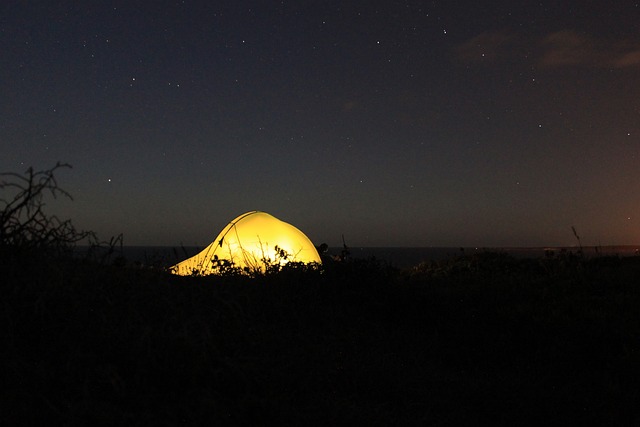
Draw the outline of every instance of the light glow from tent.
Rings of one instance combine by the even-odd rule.
[[[253,272],[265,270],[266,263],[275,263],[284,264],[291,261],[306,263],[321,263],[320,257],[313,244],[304,233],[292,225],[282,221],[265,212],[253,211],[241,215],[232,221],[221,231],[213,242],[198,254],[173,266],[172,271],[179,275],[209,275],[217,272],[214,264],[214,260],[225,260],[231,262],[234,267]],[[286,259],[281,256],[282,250],[286,255]]]

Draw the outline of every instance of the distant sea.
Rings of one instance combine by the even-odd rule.
[[[505,248],[459,247],[349,247],[350,257],[363,259],[374,257],[379,260],[387,262],[398,268],[407,268],[417,265],[421,262],[431,260],[435,261],[465,255],[470,255],[483,252],[503,252],[518,258],[543,258],[548,251],[553,251],[556,255],[562,251],[577,253],[579,247],[509,247]],[[159,265],[170,266],[196,254],[204,248],[201,247],[133,246],[124,246],[121,253],[127,260],[149,265]],[[582,247],[583,253],[589,257],[604,255],[633,256],[640,256],[640,246],[620,246]],[[342,252],[342,247],[332,247],[327,250],[327,255],[338,255]],[[120,248],[116,248],[116,255],[120,255]]]

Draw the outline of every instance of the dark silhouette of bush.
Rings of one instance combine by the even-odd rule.
[[[9,172],[0,174],[0,189],[2,193],[0,200],[0,251],[5,254],[10,252],[14,254],[41,252],[54,253],[69,252],[77,242],[95,237],[94,232],[77,230],[70,220],[62,220],[56,216],[45,213],[45,201],[46,195],[54,198],[63,197],[73,199],[68,192],[59,187],[54,173],[62,168],[72,168],[69,164],[59,162],[49,170],[37,171],[30,167],[22,174]]]

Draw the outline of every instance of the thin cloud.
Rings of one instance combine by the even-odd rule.
[[[561,30],[533,40],[522,35],[508,34],[504,32],[482,33],[459,45],[455,50],[456,58],[460,61],[466,63],[480,63],[487,62],[500,58],[506,59],[527,58],[539,67],[550,69],[571,67],[590,68],[640,68],[640,43],[631,43],[627,41],[612,42],[572,30]]]
[[[615,59],[613,64],[616,68],[635,67],[640,67],[640,45],[637,50],[629,52]]]
[[[640,44],[624,42],[613,43],[584,34],[569,30],[558,31],[545,37],[542,42],[543,52],[539,64],[548,67],[557,67],[576,66],[590,68],[624,68],[640,66]]]
[[[550,34],[542,40],[543,50],[542,58],[540,60],[540,65],[548,67],[557,67],[577,65],[591,65],[602,64],[606,62],[600,49],[598,49],[594,40],[587,36],[570,30],[565,30]]]

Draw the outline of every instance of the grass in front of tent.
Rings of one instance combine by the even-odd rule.
[[[492,422],[536,425],[545,422],[629,425],[638,422],[640,394],[640,317],[636,314],[640,303],[640,258],[585,258],[566,253],[538,260],[518,260],[497,252],[428,263],[401,272],[373,259],[326,262],[323,271],[290,269],[264,276],[178,277],[163,272],[124,265],[103,265],[81,260],[22,257],[1,264],[2,402],[0,419],[9,425],[43,423],[70,425],[104,424],[163,425],[211,423],[242,424],[337,424],[341,423],[454,425]]]

